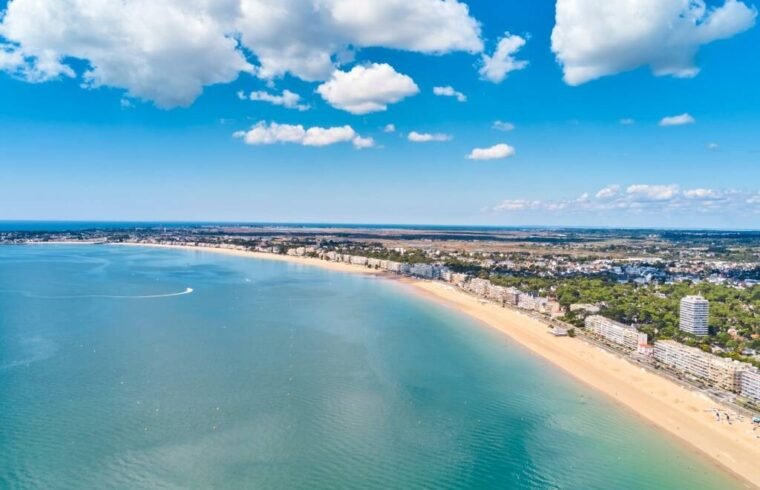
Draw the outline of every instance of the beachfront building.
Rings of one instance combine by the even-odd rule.
[[[648,339],[646,333],[640,332],[633,326],[620,323],[598,315],[593,315],[585,318],[585,325],[586,331],[608,342],[622,346],[630,350],[638,350],[647,344]]]
[[[709,302],[701,296],[685,296],[680,303],[680,322],[679,326],[682,331],[698,336],[704,336],[708,335]]]
[[[380,259],[374,258],[368,258],[367,263],[368,267],[370,267],[376,269],[380,268],[381,266],[382,261]]]
[[[419,277],[426,279],[435,279],[439,277],[440,273],[440,267],[432,264],[420,263],[410,265],[410,274]]]
[[[505,299],[506,303],[512,306],[517,306],[518,304],[521,293],[522,292],[513,287],[509,287],[506,291],[506,295]]]
[[[356,265],[361,265],[366,266],[368,263],[368,258],[363,256],[357,256],[355,255],[350,257],[350,263]]]
[[[655,343],[654,356],[655,360],[664,365],[691,378],[701,381],[711,386],[737,393],[741,391],[741,374],[748,369],[748,364],[723,358],[704,352],[697,348],[687,346],[672,340],[660,340]]]
[[[741,373],[740,388],[740,394],[744,397],[749,399],[754,403],[760,404],[760,370],[754,367],[748,368]]]
[[[465,289],[470,292],[479,297],[483,298],[487,297],[488,291],[491,284],[490,281],[484,279],[478,278],[473,278],[465,284]]]
[[[522,309],[529,310],[536,310],[538,304],[539,298],[529,294],[523,293],[519,295],[517,306]]]
[[[387,271],[396,273],[401,274],[407,274],[409,271],[409,264],[394,261],[384,260],[381,263],[381,268]]]
[[[461,287],[468,281],[469,277],[466,273],[452,273],[451,276],[449,283],[450,282]]]

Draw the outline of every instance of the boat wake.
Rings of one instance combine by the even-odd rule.
[[[21,290],[0,290],[0,293],[16,293],[28,298],[39,299],[156,299],[181,296],[191,294],[194,292],[193,288],[188,287],[184,291],[171,293],[148,295],[103,295],[99,294],[77,295],[41,295]]]

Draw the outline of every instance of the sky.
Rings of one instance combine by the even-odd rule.
[[[531,0],[164,0],[0,0],[0,220],[109,220],[364,223],[715,228],[759,229],[760,223],[760,32],[753,0]]]

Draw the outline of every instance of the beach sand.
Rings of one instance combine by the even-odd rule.
[[[760,430],[753,432],[748,420],[735,421],[730,426],[725,420],[717,422],[711,409],[718,408],[732,412],[731,408],[720,405],[706,396],[648,371],[579,338],[553,337],[545,324],[525,314],[477,299],[445,283],[410,279],[402,279],[402,283],[426,297],[458,310],[507,335],[525,347],[633,412],[652,425],[663,430],[679,439],[723,469],[733,474],[748,488],[760,488],[760,438]],[[219,253],[266,260],[277,260],[297,264],[320,267],[341,272],[396,276],[357,265],[330,262],[312,258],[296,257],[204,247],[147,245]]]

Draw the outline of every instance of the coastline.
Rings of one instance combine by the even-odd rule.
[[[704,395],[648,371],[579,338],[555,337],[549,334],[547,326],[538,320],[520,312],[482,301],[444,283],[405,278],[357,265],[324,261],[319,259],[208,247],[131,243],[115,245],[179,249],[285,262],[307,266],[314,266],[338,272],[355,273],[386,277],[399,281],[422,296],[463,313],[505,334],[524,347],[620,405],[635,413],[650,424],[683,442],[721,469],[733,475],[748,488],[760,488],[760,474],[757,470],[757,463],[760,459],[760,442],[747,422],[730,425],[723,421],[717,423],[710,409],[718,407],[729,410]]]

